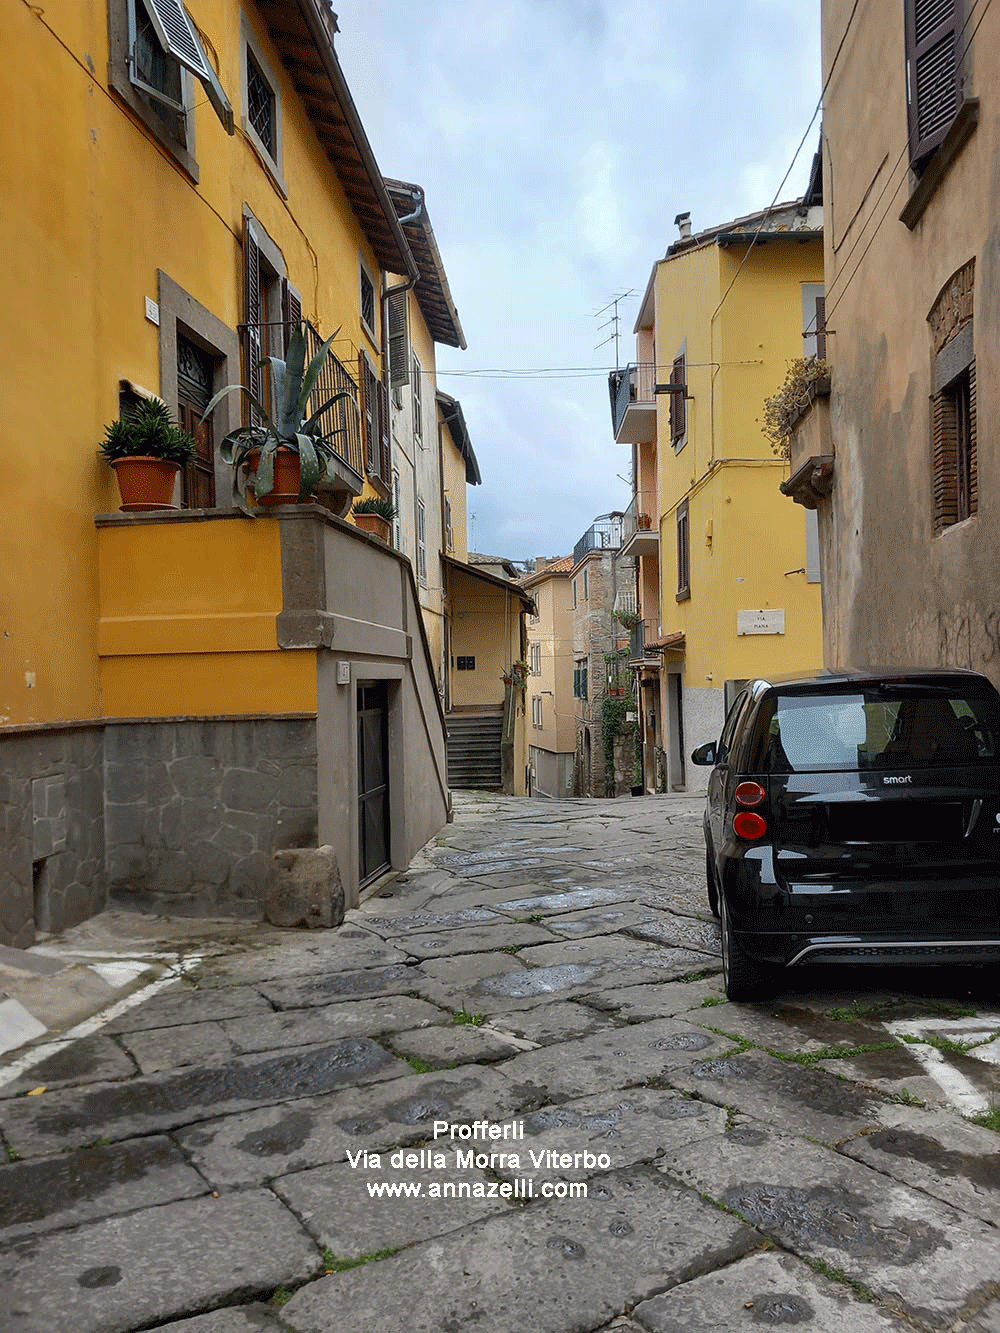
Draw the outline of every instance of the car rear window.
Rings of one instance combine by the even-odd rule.
[[[1000,751],[1000,700],[991,690],[958,688],[952,683],[946,686],[879,683],[816,695],[776,695],[763,701],[756,725],[756,767],[765,771],[785,773],[825,770],[886,770],[994,764]]]

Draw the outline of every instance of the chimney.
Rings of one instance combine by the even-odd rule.
[[[692,229],[690,219],[690,211],[680,213],[675,216],[674,222],[678,227],[681,241],[685,241],[690,239],[692,234]]]

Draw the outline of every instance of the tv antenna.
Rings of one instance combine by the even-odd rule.
[[[629,290],[617,293],[607,305],[595,313],[594,317],[599,318],[608,312],[613,311],[610,317],[604,323],[599,326],[599,331],[612,327],[612,333],[597,345],[595,351],[613,341],[615,345],[615,369],[619,369],[620,363],[619,347],[620,333],[620,325],[619,304],[636,293],[634,288]]]

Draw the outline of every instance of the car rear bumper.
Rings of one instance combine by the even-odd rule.
[[[898,935],[808,936],[793,934],[738,931],[739,944],[756,961],[788,967],[810,964],[825,964],[899,966],[941,966],[1000,962],[1000,934],[993,937],[967,938],[930,935],[917,938]]]

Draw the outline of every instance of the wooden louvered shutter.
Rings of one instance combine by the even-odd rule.
[[[686,358],[682,356],[674,359],[670,380],[670,384],[684,386],[684,391],[670,393],[670,417],[671,439],[672,443],[677,444],[684,437],[686,430],[686,401],[685,396]]]
[[[963,0],[906,0],[906,44],[910,163],[917,169],[942,142],[959,108],[963,79],[962,44],[964,40],[963,25]]]
[[[390,292],[388,304],[389,359],[390,371],[390,385],[394,390],[408,383],[410,378],[407,318],[407,295],[405,291]]]
[[[974,360],[968,368],[969,390],[968,408],[969,412],[969,457],[968,461],[969,515],[978,511],[978,475],[977,452],[977,395],[976,364]]]
[[[365,354],[361,352],[358,359],[358,379],[360,395],[364,454],[366,471],[369,476],[377,474],[378,450],[378,399],[376,386],[377,382]]]
[[[379,478],[389,487],[392,478],[391,455],[391,439],[388,404],[388,393],[383,380],[377,380],[378,424],[379,446]]]
[[[300,330],[302,325],[302,307],[301,298],[297,291],[284,280],[282,286],[282,295],[283,317],[285,328],[284,346],[286,354],[291,336],[296,330]]]
[[[264,301],[261,286],[261,253],[255,239],[249,219],[245,219],[243,240],[244,250],[244,299],[245,321],[244,346],[244,383],[258,401],[262,401],[263,375],[260,365],[263,354],[263,317]],[[256,425],[260,419],[256,408],[250,406],[249,421]]]
[[[934,396],[932,408],[933,528],[938,532],[957,521],[957,498],[956,489],[957,447],[954,413],[950,396],[945,392],[940,392]]]

